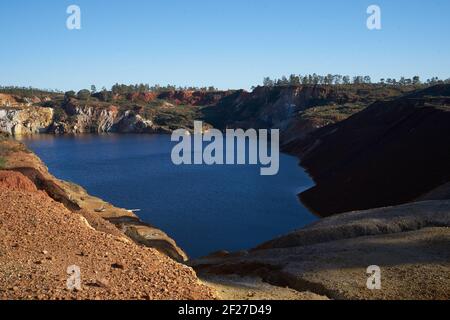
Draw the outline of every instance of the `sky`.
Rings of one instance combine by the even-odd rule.
[[[450,78],[450,0],[347,0],[343,1],[329,0],[123,0],[15,0],[0,2],[0,85],[12,85],[64,90],[78,90],[92,85],[109,87],[117,82],[124,83],[174,84],[180,86],[215,86],[222,89],[247,89],[262,82],[264,76],[279,77],[283,75],[316,73],[320,74],[369,75],[375,80],[382,78],[420,75],[424,79],[435,76],[445,79]],[[381,9],[382,30],[369,30],[366,26],[368,5],[377,4]],[[81,8],[81,30],[70,30],[66,28],[67,7],[73,4]]]

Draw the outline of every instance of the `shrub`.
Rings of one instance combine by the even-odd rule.
[[[65,93],[65,98],[67,99],[74,98],[76,97],[76,93],[73,91],[69,91]]]
[[[77,93],[77,98],[81,100],[88,100],[91,96],[91,92],[89,90],[85,89],[81,90]]]

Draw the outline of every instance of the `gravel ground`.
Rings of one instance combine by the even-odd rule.
[[[211,289],[200,283],[192,269],[176,262],[153,249],[139,246],[126,239],[94,230],[80,214],[68,210],[61,204],[54,201],[41,191],[23,191],[10,189],[0,185],[0,299],[169,299],[214,299],[216,294]],[[67,268],[73,265],[80,266],[82,289],[73,291],[67,289],[67,280],[70,276],[67,272]]]

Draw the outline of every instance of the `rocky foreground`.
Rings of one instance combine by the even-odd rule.
[[[191,268],[178,263],[154,249],[139,246],[125,237],[121,237],[95,230],[82,215],[70,211],[61,204],[54,201],[41,191],[34,190],[6,189],[3,185],[0,197],[1,238],[0,243],[1,256],[0,261],[0,299],[131,299],[214,299],[213,291],[201,284]],[[81,290],[68,291],[67,282],[70,276],[67,272],[67,268],[74,265],[80,268],[82,285]],[[13,178],[24,181],[25,177],[18,175]]]

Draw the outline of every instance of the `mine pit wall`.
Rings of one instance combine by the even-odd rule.
[[[0,109],[0,131],[8,134],[17,136],[34,134],[39,133],[46,133],[53,123],[54,115],[54,110],[51,108],[33,107],[23,109],[9,108],[4,108]]]

